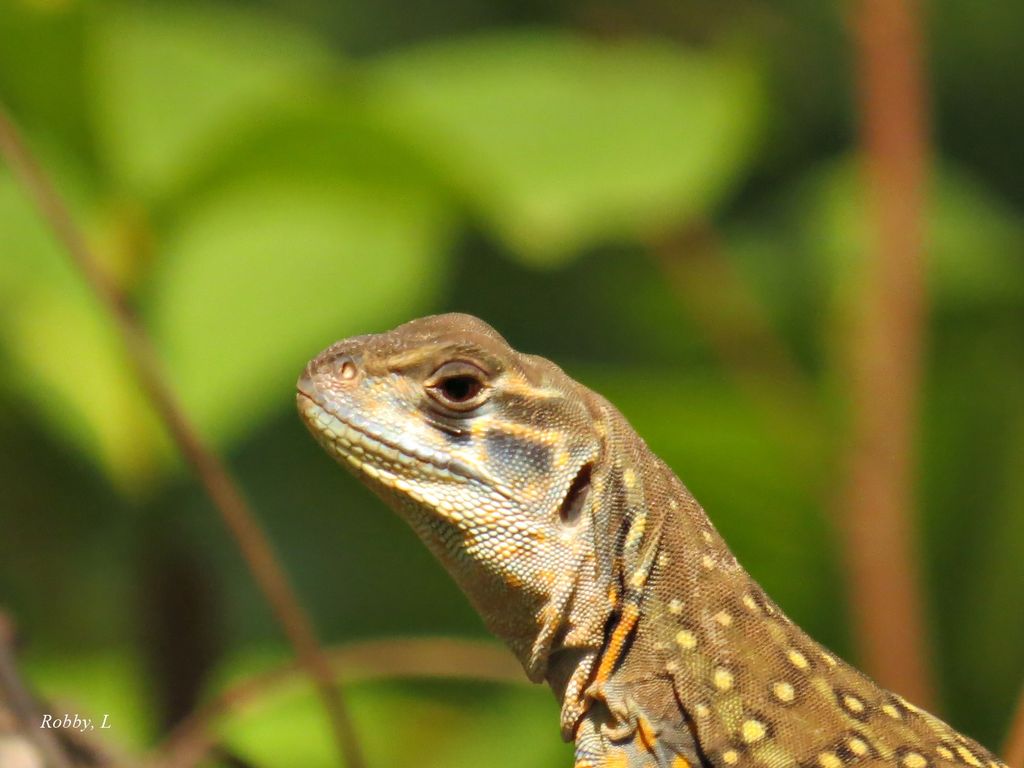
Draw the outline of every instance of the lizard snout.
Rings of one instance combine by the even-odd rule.
[[[327,352],[318,356],[308,363],[296,386],[299,392],[314,398],[318,390],[345,388],[355,384],[359,378],[361,369],[354,356],[346,353],[331,353]]]

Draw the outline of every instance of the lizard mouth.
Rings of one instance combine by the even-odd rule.
[[[322,399],[317,392],[309,387],[300,387],[296,395],[297,407],[307,426],[321,444],[336,458],[343,459],[360,472],[401,490],[400,478],[428,476],[440,480],[478,483],[487,489],[505,498],[512,498],[512,492],[496,479],[461,461],[416,443],[404,435],[396,440],[386,436],[358,415]]]

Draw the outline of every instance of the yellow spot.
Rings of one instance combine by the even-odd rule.
[[[691,768],[690,763],[684,758],[680,756],[674,757],[670,768]]]
[[[823,768],[842,768],[842,761],[835,753],[827,751],[819,754],[818,757],[818,763]]]
[[[927,764],[927,760],[920,754],[915,752],[909,752],[904,756],[902,761],[904,766],[907,768],[926,768]]]
[[[727,691],[732,687],[734,680],[732,673],[728,670],[722,667],[715,668],[713,675],[713,683],[720,691]]]
[[[635,471],[631,468],[626,468],[623,473],[623,479],[624,483],[628,489],[633,489],[636,484],[636,476]]]
[[[645,569],[634,572],[630,580],[631,586],[635,589],[640,589],[646,582],[648,574]]]
[[[794,648],[788,651],[788,659],[794,666],[800,669],[806,669],[809,665],[805,656]],[[825,754],[833,754],[831,753],[822,753]]]
[[[630,527],[625,543],[625,547],[631,547],[636,545],[642,537],[646,526],[646,515],[642,514],[638,516]]]
[[[676,615],[680,615],[682,612],[682,602],[678,599],[672,599],[668,605],[668,609],[671,614]]]
[[[714,617],[717,622],[721,625],[725,627],[732,625],[732,618],[730,614],[725,611],[721,611]]]
[[[793,701],[795,694],[794,688],[790,683],[783,681],[775,682],[772,689],[775,697],[784,702],[789,702]]]
[[[863,702],[854,696],[848,695],[843,698],[844,705],[851,711],[855,713],[860,713],[864,711],[865,707]]]
[[[758,608],[757,604],[751,595],[745,593],[742,598],[742,602],[745,607],[752,611],[756,611]]]
[[[884,713],[890,717],[894,719],[902,719],[899,711],[896,707],[891,704],[884,704],[881,708]]]
[[[702,531],[702,537],[705,542],[710,544],[712,542],[713,538],[710,532],[705,530],[706,531]]]
[[[947,760],[953,760],[954,756],[953,752],[944,746],[938,746],[935,751],[943,758]]]
[[[964,761],[973,766],[980,768],[981,764],[979,760],[970,750],[963,746],[957,746],[956,751]]]
[[[674,499],[670,499],[669,502],[670,508],[675,511],[678,507],[678,502]]]
[[[708,555],[703,556],[701,561],[704,568],[709,570],[713,569],[715,564],[713,559]]]
[[[866,755],[869,749],[867,743],[858,738],[853,738],[848,741],[848,748],[856,755],[861,756]]]
[[[829,667],[832,668],[836,667],[838,663],[837,659],[831,654],[827,652],[822,652],[821,655],[824,660]]]
[[[675,637],[676,642],[683,650],[691,650],[695,648],[697,644],[697,640],[696,636],[692,631],[686,630],[680,630]]]
[[[669,660],[665,665],[665,669],[668,673],[673,674],[677,672],[679,667],[678,663],[674,660]]]
[[[722,753],[722,758],[725,763],[729,765],[735,765],[739,760],[739,754],[734,750],[729,749]]]
[[[744,741],[748,743],[752,743],[764,738],[766,731],[764,724],[756,720],[746,720],[741,727],[741,735]]]
[[[710,714],[710,710],[708,706],[702,703],[698,703],[695,707],[695,712],[698,717],[705,718]]]

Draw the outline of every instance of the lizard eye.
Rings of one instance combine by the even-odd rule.
[[[483,403],[487,396],[486,376],[484,372],[471,363],[458,361],[447,363],[438,368],[426,383],[427,392],[442,405],[457,411],[468,411],[474,409]]]

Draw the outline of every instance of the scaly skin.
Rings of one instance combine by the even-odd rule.
[[[493,633],[507,643],[532,681],[547,681],[562,704],[561,735],[576,742],[576,768],[681,768],[701,765],[836,768],[856,766],[1005,768],[983,747],[873,682],[822,648],[789,620],[736,561],[696,501],[667,466],[652,453],[615,408],[544,359],[516,352],[486,323],[464,314],[416,319],[390,332],[338,341],[311,362],[297,385],[299,412],[321,445],[394,508],[413,528],[461,587]]]

